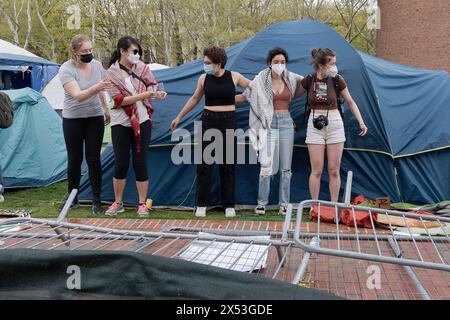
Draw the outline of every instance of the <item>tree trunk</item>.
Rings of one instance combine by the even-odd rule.
[[[41,14],[40,13],[40,9],[39,4],[37,0],[35,0],[36,13],[42,26],[50,39],[51,44],[50,42],[51,58],[49,58],[53,61],[56,61],[56,51],[55,40],[54,38],[47,27],[43,18]]]
[[[170,37],[170,32],[168,23],[168,19],[166,15],[167,11],[165,9],[164,0],[159,1],[159,7],[161,18],[162,33],[163,37],[164,47],[165,65],[172,66],[172,51]]]

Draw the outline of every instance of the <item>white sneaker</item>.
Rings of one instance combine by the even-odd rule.
[[[206,207],[197,207],[196,209],[195,216],[198,217],[206,217]]]
[[[228,218],[231,218],[236,216],[236,213],[234,208],[226,208],[225,212],[225,216]]]
[[[281,205],[279,209],[279,215],[281,215],[285,216],[287,212],[287,207],[283,205]]]

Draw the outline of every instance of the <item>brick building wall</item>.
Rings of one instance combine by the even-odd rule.
[[[376,49],[378,57],[398,63],[433,70],[446,70],[450,73],[450,0],[378,0],[378,4],[381,14],[381,19],[380,28],[377,32],[377,38]]]

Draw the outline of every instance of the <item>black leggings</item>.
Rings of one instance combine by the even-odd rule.
[[[121,180],[126,178],[128,170],[130,158],[130,147],[132,151],[133,163],[133,167],[137,182],[143,182],[148,180],[147,163],[147,158],[148,148],[151,136],[151,129],[149,125],[149,120],[140,125],[141,138],[140,145],[141,149],[138,154],[136,150],[136,142],[133,129],[131,127],[127,127],[120,125],[115,125],[111,127],[111,133],[115,159],[115,165],[114,178]]]
[[[98,116],[100,117],[80,118],[73,119],[63,118],[63,130],[68,156],[68,166],[67,170],[68,180],[68,192],[74,189],[79,189],[81,174],[81,167],[83,159],[83,146],[85,150],[86,161],[88,166],[89,176],[92,189],[93,200],[100,200],[100,196],[102,184],[102,172],[100,156],[104,133],[104,116]]]

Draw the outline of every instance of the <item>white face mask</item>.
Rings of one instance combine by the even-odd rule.
[[[336,65],[335,65],[331,67],[327,70],[327,72],[326,73],[328,77],[332,77],[332,78],[336,77],[338,73],[338,69]]]
[[[272,64],[272,70],[279,76],[283,75],[282,74],[286,69],[286,65],[284,64]]]
[[[128,61],[132,64],[137,64],[140,60],[140,56],[139,54],[133,55],[135,54],[129,54],[128,57]]]

